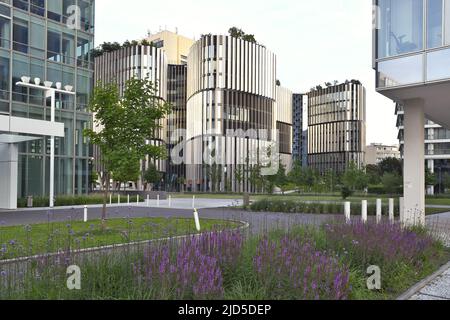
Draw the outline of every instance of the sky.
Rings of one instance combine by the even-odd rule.
[[[110,40],[120,42],[144,38],[148,31],[155,33],[162,29],[174,31],[178,28],[179,34],[196,39],[202,34],[226,34],[230,27],[235,26],[250,34],[254,34],[258,42],[263,44],[277,55],[278,75],[282,85],[297,93],[304,93],[314,86],[328,82],[359,79],[367,89],[367,144],[374,143],[398,144],[394,103],[375,92],[375,73],[372,67],[372,0],[229,0],[225,1],[199,0],[96,0],[96,45]]]

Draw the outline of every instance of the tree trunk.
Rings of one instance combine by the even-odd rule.
[[[104,229],[106,228],[106,224],[107,212],[106,213],[107,207],[107,200],[110,189],[110,182],[109,173],[108,173],[105,175],[106,185],[104,189],[104,195],[102,211],[102,229]]]

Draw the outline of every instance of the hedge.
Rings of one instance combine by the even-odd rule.
[[[278,200],[265,199],[254,202],[250,206],[250,210],[256,212],[270,212],[293,213],[318,214],[344,214],[344,203],[335,202],[325,203],[316,203],[293,200]],[[361,215],[361,204],[352,204],[351,211],[353,215]],[[368,203],[368,215],[376,215],[376,203]],[[388,213],[388,204],[384,203],[382,206],[383,215]],[[398,206],[396,204],[395,212],[399,212]]]

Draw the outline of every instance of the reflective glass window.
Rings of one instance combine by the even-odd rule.
[[[378,58],[380,58],[408,53],[418,51],[423,49],[423,0],[379,0],[379,8],[380,18],[379,16],[380,28],[378,31]]]
[[[450,78],[450,49],[445,49],[447,50],[442,50],[430,52],[427,55],[427,81],[446,79]]]
[[[443,34],[442,36],[443,28],[442,24],[443,4],[443,0],[428,0],[427,3],[427,44],[428,48],[432,48],[442,46],[443,42]]]
[[[378,87],[388,87],[412,84],[419,83],[424,81],[423,76],[423,54],[411,56],[385,61],[378,63]]]

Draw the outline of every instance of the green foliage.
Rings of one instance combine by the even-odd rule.
[[[229,35],[236,38],[253,43],[257,43],[257,42],[254,35],[252,34],[246,34],[243,30],[236,27],[233,27],[229,29]]]
[[[377,185],[381,183],[382,172],[381,168],[377,165],[367,165],[366,168],[366,173],[368,177],[368,183],[372,185]]]
[[[343,187],[348,189],[352,191],[361,191],[368,187],[368,179],[366,174],[364,170],[358,168],[356,164],[352,162],[342,176],[341,180]]]
[[[431,171],[427,168],[426,167],[425,176],[425,186],[435,186],[438,182],[437,183],[437,178],[435,174],[430,172]]]
[[[354,191],[347,186],[343,185],[341,189],[341,193],[342,199],[346,200],[347,198],[351,197],[354,193]]]
[[[380,162],[378,165],[380,172],[381,175],[384,175],[386,173],[395,173],[401,176],[403,175],[403,164],[401,160],[394,158],[387,158]]]
[[[162,177],[162,174],[159,172],[154,164],[149,164],[149,165],[148,169],[144,172],[143,178],[146,183],[152,184],[156,184],[160,182]]]
[[[384,188],[384,191],[389,194],[394,194],[398,193],[401,187],[403,180],[402,182],[402,177],[397,174],[396,172],[392,173],[390,173],[386,172],[382,177],[381,181]]]

